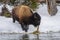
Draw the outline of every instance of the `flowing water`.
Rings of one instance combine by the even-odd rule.
[[[24,34],[12,33],[1,33],[0,36],[0,40],[60,40],[60,33],[47,33],[35,34]]]

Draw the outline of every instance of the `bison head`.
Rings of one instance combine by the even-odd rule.
[[[39,25],[40,25],[41,18],[39,14],[36,12],[33,14],[33,24],[35,27]]]

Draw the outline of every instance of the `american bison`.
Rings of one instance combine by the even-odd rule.
[[[29,27],[27,27],[31,24],[35,26],[34,27],[41,25],[40,24],[41,18],[39,14],[37,12],[33,13],[30,7],[29,7],[25,5],[20,5],[22,6],[18,6],[14,8],[13,7],[12,14],[12,15],[13,20],[14,24],[16,19],[21,25],[22,31],[23,29],[26,33],[28,31]]]

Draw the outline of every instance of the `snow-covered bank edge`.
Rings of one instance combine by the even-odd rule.
[[[34,34],[32,32],[30,33],[26,32],[28,33],[24,32],[20,33],[16,32],[0,32],[0,34]],[[41,32],[39,33],[37,34],[49,34],[60,33],[60,32]]]

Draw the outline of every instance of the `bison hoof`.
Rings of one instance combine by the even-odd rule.
[[[35,34],[40,34],[40,32],[38,31],[35,31],[31,33]]]
[[[25,32],[28,32],[28,30],[25,30]]]
[[[12,22],[15,23],[15,21]]]

